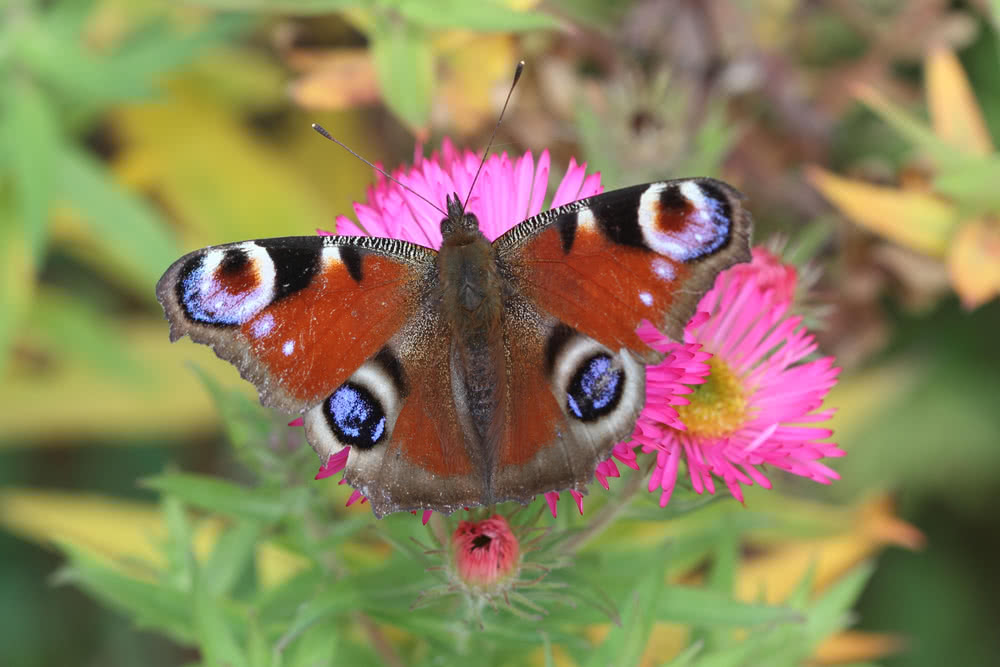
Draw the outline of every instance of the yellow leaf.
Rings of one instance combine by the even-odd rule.
[[[190,247],[272,236],[313,234],[316,228],[331,229],[337,211],[331,210],[330,201],[348,194],[360,196],[371,172],[345,151],[331,150],[310,128],[304,117],[296,136],[307,135],[312,142],[324,148],[323,164],[300,165],[294,162],[283,145],[270,144],[244,126],[236,111],[214,101],[203,78],[191,77],[172,81],[170,100],[126,107],[115,116],[124,139],[123,153],[116,167],[123,179],[131,183],[141,178],[179,222],[185,246]],[[339,137],[358,135],[349,117],[329,128]],[[304,171],[319,172],[313,178],[303,178]],[[353,144],[362,153],[366,147]]]
[[[915,250],[936,257],[944,256],[951,238],[959,222],[958,214],[954,206],[931,193],[878,186],[851,179],[843,178],[818,167],[809,167],[806,172],[807,178],[818,190],[847,216],[859,224],[889,239]]]
[[[320,55],[307,54],[311,61],[305,74],[291,86],[291,94],[296,103],[305,108],[323,110],[343,110],[372,104],[380,99],[379,88],[373,61],[367,49],[345,49],[331,50]],[[296,54],[290,54],[289,59],[296,58]],[[301,59],[307,56],[297,56]]]
[[[509,34],[486,35],[464,31],[448,31],[436,36],[433,43],[436,52],[441,53],[445,74],[439,83],[439,93],[435,101],[434,114],[435,122],[447,124],[461,134],[471,134],[495,120],[510,84],[513,66],[517,61],[514,39]]]
[[[947,258],[948,267],[952,282],[965,307],[971,310],[990,300],[1000,293],[1000,222],[994,219],[977,219],[964,224],[957,233]]]
[[[30,489],[7,488],[0,492],[0,525],[27,540],[47,545],[57,540],[67,540],[83,546],[111,560],[127,558],[144,561],[154,566],[164,566],[165,560],[154,544],[166,534],[159,511],[153,504],[133,501],[117,500],[92,494]]]
[[[23,227],[8,208],[0,203],[0,378],[5,378],[9,355],[9,349],[14,340],[25,314],[28,310],[36,286],[34,261],[32,252]]]
[[[943,47],[931,48],[926,61],[926,86],[928,102],[935,132],[942,139],[961,150],[977,156],[986,156],[993,152],[992,143],[979,107],[964,71],[953,52]]]
[[[905,643],[903,639],[895,635],[855,631],[843,631],[824,640],[816,649],[809,664],[828,665],[845,664],[859,662],[877,660],[899,652],[905,648]]]
[[[892,504],[886,495],[873,497],[858,507],[852,524],[842,533],[822,538],[790,542],[771,549],[759,558],[746,561],[741,565],[737,575],[736,598],[749,602],[759,599],[762,593],[769,603],[778,603],[787,598],[811,568],[815,571],[814,590],[822,590],[845,573],[889,544],[918,548],[923,545],[923,537],[916,529],[895,517]]]
[[[167,562],[156,544],[168,534],[161,513],[156,504],[123,500],[92,494],[32,489],[7,488],[0,492],[0,526],[27,540],[46,545],[59,541],[68,541],[86,548],[132,575],[141,576],[150,574],[142,567],[163,568]],[[257,547],[256,562],[261,587],[266,589],[279,583],[308,567],[308,560],[269,542],[262,542]],[[192,539],[192,549],[197,559],[203,560],[211,553],[225,525],[221,519],[211,518],[198,521]]]
[[[833,430],[835,440],[849,452],[866,444],[858,436],[872,423],[921,383],[924,369],[915,365],[909,360],[890,363],[884,363],[859,372],[854,372],[843,377],[831,391],[826,403],[838,409],[828,425]]]
[[[135,322],[124,329],[122,337],[131,357],[144,360],[146,377],[131,381],[78,361],[59,363],[50,368],[12,372],[0,386],[0,401],[5,407],[0,413],[0,446],[15,447],[29,445],[97,441],[107,444],[129,443],[135,437],[168,436],[173,439],[209,432],[220,427],[217,406],[189,366],[193,362],[228,386],[239,386],[252,395],[253,387],[239,379],[235,368],[218,360],[209,347],[184,341],[174,345],[169,342],[166,323],[162,321]]]

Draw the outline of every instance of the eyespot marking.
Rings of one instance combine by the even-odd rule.
[[[266,250],[251,242],[231,246],[212,249],[191,258],[181,270],[177,286],[177,299],[185,313],[191,320],[206,324],[221,326],[240,325],[248,321],[274,300],[275,266]]]
[[[623,369],[615,367],[613,357],[606,353],[598,353],[585,360],[574,374],[567,388],[567,406],[572,415],[585,422],[593,421],[613,411],[621,398],[625,383],[625,374]]]
[[[383,407],[370,391],[361,385],[349,381],[342,385],[327,399],[325,414],[328,423],[336,438],[343,443],[363,450],[372,448],[382,439],[386,430],[386,416]]]
[[[649,186],[640,197],[638,218],[644,241],[651,249],[668,258],[680,262],[689,262],[714,253],[728,241],[732,228],[731,209],[724,193],[711,183],[690,180],[679,183],[659,183]]]

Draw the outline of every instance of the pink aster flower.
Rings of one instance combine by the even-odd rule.
[[[481,231],[491,242],[522,220],[541,213],[549,182],[550,158],[547,150],[542,152],[536,164],[530,151],[519,158],[512,158],[505,152],[492,155],[487,159],[466,208],[478,217]],[[343,235],[369,235],[402,239],[436,249],[440,248],[442,239],[440,229],[441,211],[411,192],[377,173],[377,183],[368,189],[367,204],[355,203],[356,222],[344,216],[337,217],[337,233]],[[445,196],[468,193],[480,163],[480,157],[468,150],[460,151],[446,137],[440,151],[425,159],[418,152],[413,167],[400,167],[392,173],[393,178],[445,209]],[[579,165],[572,158],[548,208],[552,208],[603,192],[599,173],[587,175],[585,164]]]
[[[739,265],[720,274],[714,286],[700,301],[699,312],[685,329],[685,343],[700,345],[699,354],[709,353],[710,375],[694,387],[685,405],[678,405],[673,415],[660,413],[662,401],[651,395],[639,419],[632,440],[646,453],[656,453],[656,464],[649,483],[650,492],[660,490],[660,506],[667,505],[675,485],[680,462],[684,460],[695,491],[715,493],[714,477],[720,478],[736,499],[743,501],[741,485],[759,484],[770,489],[771,483],[758,467],[768,465],[826,484],[839,476],[819,459],[844,455],[835,444],[824,441],[832,435],[832,430],[812,425],[830,419],[834,411],[820,407],[839,372],[831,357],[805,361],[817,348],[814,337],[805,330],[801,317],[788,315],[797,281],[795,272],[781,264],[771,253],[756,248],[752,264]],[[639,329],[640,337],[658,349],[668,349],[673,345],[651,326]],[[679,381],[692,385],[693,375]],[[647,371],[655,379],[658,368]]]
[[[337,233],[343,235],[370,235],[402,239],[437,249],[441,244],[440,222],[441,212],[419,196],[415,192],[445,208],[445,198],[453,193],[468,193],[481,160],[474,152],[457,150],[449,139],[443,139],[441,150],[424,159],[417,151],[412,167],[401,167],[392,172],[392,177],[414,191],[408,190],[378,174],[376,184],[368,188],[366,203],[355,203],[356,222],[344,216],[337,217]],[[468,203],[468,210],[478,217],[483,234],[492,241],[521,221],[539,213],[545,208],[552,208],[603,192],[599,173],[587,174],[586,167],[571,159],[551,201],[545,206],[545,196],[549,186],[550,158],[548,151],[543,151],[536,162],[531,152],[515,158],[505,152],[491,155],[486,161]],[[698,381],[709,371],[696,347],[674,344],[666,360],[650,372],[647,380],[648,412],[668,424],[679,425],[677,414],[678,394],[691,392],[684,384],[687,380]],[[621,476],[616,462],[637,469],[635,454],[630,446],[620,445],[613,451],[613,458],[600,464],[595,475],[600,484],[608,489],[608,478]],[[345,448],[332,457],[318,472],[317,480],[343,471],[349,449]],[[544,494],[554,517],[559,492]],[[583,495],[572,490],[570,494],[579,512],[583,513]],[[363,500],[362,494],[354,490],[347,504]],[[423,512],[424,523],[431,513]],[[291,423],[301,426],[300,418]]]

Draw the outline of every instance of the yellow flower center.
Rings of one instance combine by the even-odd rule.
[[[714,357],[708,362],[712,371],[704,384],[693,386],[694,392],[687,397],[691,404],[677,406],[677,412],[691,435],[713,438],[722,436],[737,430],[746,420],[746,410],[747,404],[740,378],[722,361],[718,357]]]

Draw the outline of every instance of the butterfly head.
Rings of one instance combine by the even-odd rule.
[[[447,217],[442,219],[440,227],[444,244],[461,245],[481,236],[478,219],[474,214],[466,212],[459,196],[456,194],[451,196],[446,196]]]

